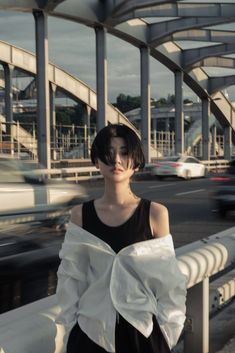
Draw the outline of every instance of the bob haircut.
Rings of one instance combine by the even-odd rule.
[[[127,126],[122,124],[110,124],[99,131],[95,138],[91,147],[91,160],[94,165],[98,158],[107,165],[114,165],[115,163],[113,156],[110,150],[111,139],[115,137],[123,138],[125,142],[127,151],[126,152],[130,160],[131,165],[132,169],[138,168],[142,169],[145,164],[145,159],[142,148],[141,141],[133,130]]]

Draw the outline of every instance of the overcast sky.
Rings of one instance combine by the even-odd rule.
[[[95,34],[93,29],[80,24],[51,17],[49,17],[48,25],[49,43],[49,60],[63,69],[74,75],[94,89],[96,84],[95,77]],[[140,95],[140,58],[138,49],[123,41],[115,37],[108,34],[107,41],[108,69],[108,97],[110,102],[115,102],[117,96],[121,93],[128,94],[132,96]],[[30,51],[35,52],[34,21],[32,14],[0,11],[0,39]],[[151,58],[150,63],[151,91],[151,97],[157,99],[161,97],[167,97],[168,94],[174,94],[174,74],[155,60]],[[195,100],[195,94],[184,84],[184,98],[191,98]]]

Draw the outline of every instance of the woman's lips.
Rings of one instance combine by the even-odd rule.
[[[112,173],[118,173],[123,172],[123,169],[121,168],[113,168],[111,169]]]

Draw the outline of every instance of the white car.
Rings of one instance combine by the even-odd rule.
[[[192,156],[182,155],[177,156],[172,156],[165,158],[158,162],[156,164],[151,170],[151,175],[157,176],[160,179],[171,176],[174,176],[186,179],[196,178],[201,177],[205,177],[207,174],[207,169],[205,165],[196,158]]]
[[[11,223],[18,223],[32,221],[46,221],[53,224],[53,219],[57,219],[68,212],[73,205],[83,202],[87,196],[85,188],[80,185],[65,182],[61,180],[45,179],[42,175],[38,175],[32,168],[29,163],[24,163],[19,160],[0,158],[0,224]]]

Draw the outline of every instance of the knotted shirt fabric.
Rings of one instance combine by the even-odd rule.
[[[97,237],[71,222],[70,221],[60,253],[61,262],[58,271],[57,297],[61,310],[56,320],[57,323],[62,324],[69,329],[77,322],[81,328],[88,336],[92,340],[109,352],[115,352],[115,331],[116,321],[119,314],[147,338],[151,334],[153,327],[152,317],[155,315],[170,349],[176,344],[182,331],[185,319],[186,283],[186,277],[180,271],[175,254],[171,235],[138,242],[124,248],[116,254],[109,245]]]

